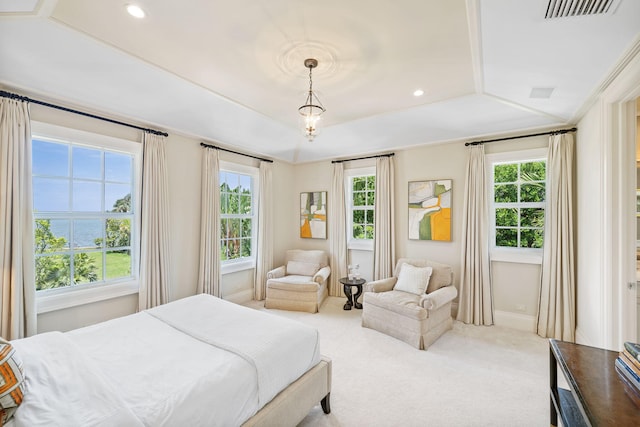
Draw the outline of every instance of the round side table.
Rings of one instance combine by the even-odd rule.
[[[343,308],[345,310],[351,310],[354,305],[356,309],[362,309],[362,304],[357,301],[358,297],[362,294],[363,290],[363,286],[367,281],[363,279],[354,279],[350,281],[348,277],[344,277],[338,280],[342,283],[344,288],[344,292],[347,298],[347,301]],[[352,287],[356,287],[357,291],[355,295],[352,294]]]

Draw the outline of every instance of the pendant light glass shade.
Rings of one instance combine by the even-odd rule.
[[[309,89],[305,103],[297,109],[302,117],[302,126],[304,134],[308,139],[311,142],[318,133],[318,127],[321,116],[326,110],[325,109],[315,93],[313,92],[312,81],[312,69],[316,67],[318,63],[316,59],[311,58],[305,60],[304,64],[309,70]]]

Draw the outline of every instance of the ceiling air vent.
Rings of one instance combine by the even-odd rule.
[[[529,97],[529,98],[536,99],[549,99],[551,96],[555,88],[545,87],[534,87],[531,91]]]
[[[545,18],[546,19],[590,15],[613,14],[621,0],[549,0]]]

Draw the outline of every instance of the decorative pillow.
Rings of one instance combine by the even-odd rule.
[[[450,266],[433,262],[431,261],[432,273],[427,289],[427,293],[430,293],[443,287],[451,285],[452,281],[452,269]]]
[[[401,267],[399,276],[393,290],[398,290],[415,294],[420,295],[424,294],[428,285],[432,272],[432,267],[416,267],[410,264],[403,263]]]
[[[286,271],[288,275],[294,275],[313,276],[320,269],[320,265],[317,263],[290,260],[287,264]]]
[[[2,338],[0,338],[0,415],[2,418],[2,425],[10,419],[17,408],[22,403],[24,390],[24,374],[22,361],[18,358],[14,348],[10,343]]]

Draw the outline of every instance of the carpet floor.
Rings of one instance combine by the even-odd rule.
[[[321,337],[321,354],[332,358],[333,368],[330,415],[324,414],[318,404],[297,427],[450,426],[549,426],[549,352],[548,341],[534,334],[497,326],[488,327],[467,325],[456,321],[452,329],[439,338],[427,351],[420,351],[403,342],[381,333],[361,326],[361,310],[343,311],[344,298],[328,297],[317,314],[277,310],[265,310],[262,302],[252,301],[248,306],[300,321],[318,329]]]

